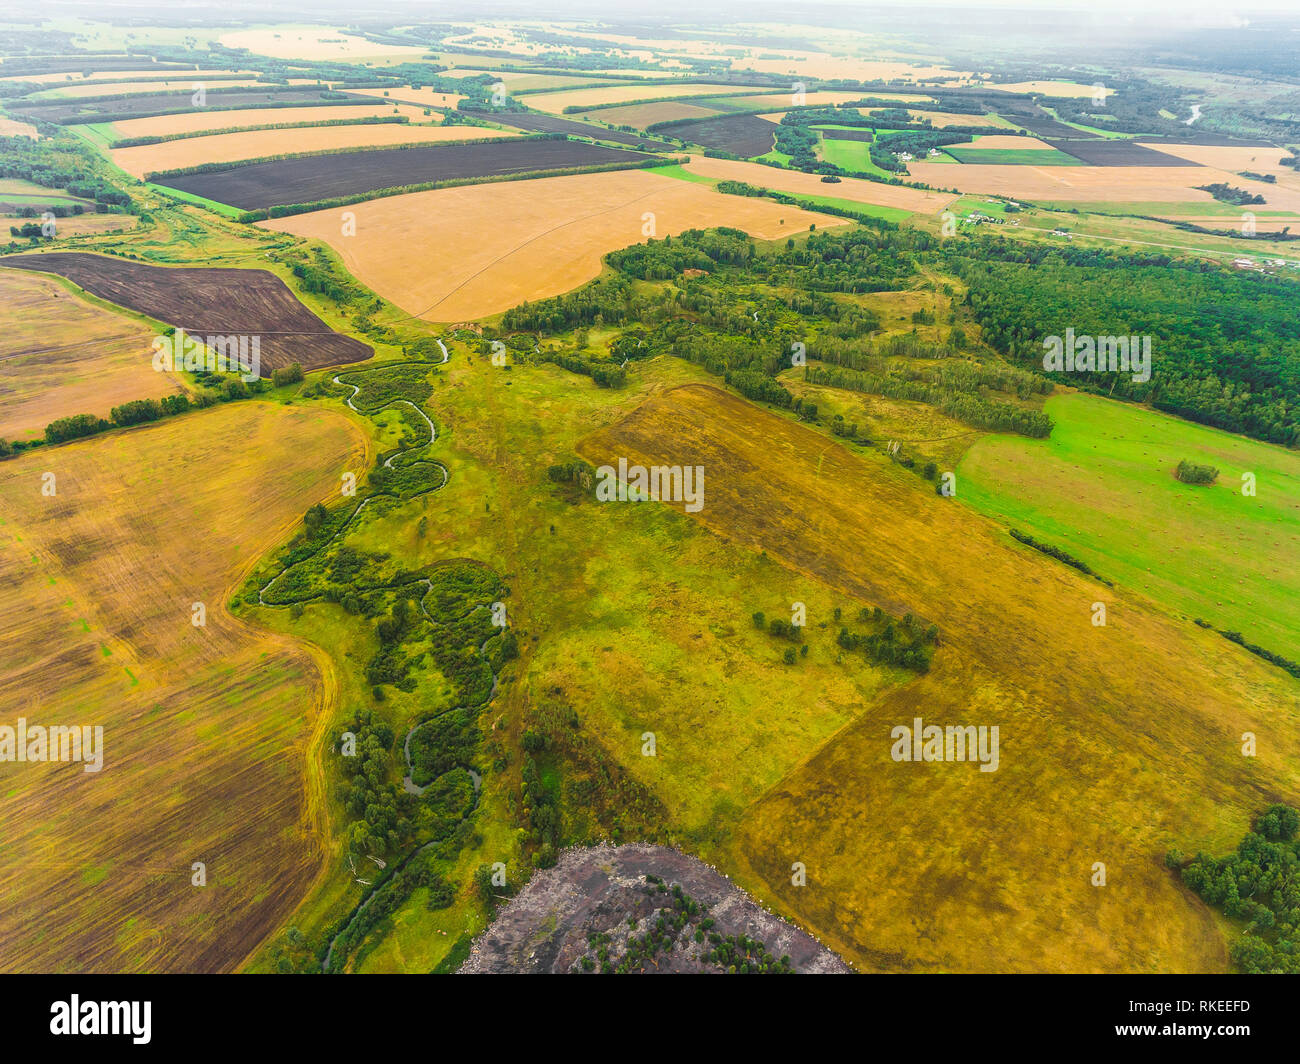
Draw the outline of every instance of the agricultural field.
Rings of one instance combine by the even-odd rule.
[[[153,329],[99,307],[69,292],[50,277],[0,269],[0,367],[0,439],[11,442],[41,435],[48,422],[84,412],[106,418],[113,406],[135,399],[156,398],[182,391],[174,374],[156,372],[151,365]]]
[[[61,276],[97,298],[184,330],[192,336],[260,337],[262,374],[296,363],[306,368],[354,362],[370,358],[374,351],[364,343],[334,332],[301,303],[277,276],[262,270],[235,270],[215,268],[163,268],[78,252],[53,252],[13,256],[0,260],[0,266]]]
[[[342,120],[352,122],[369,117],[394,115],[405,116],[412,123],[427,123],[434,121],[419,106],[396,104],[379,109],[372,104],[365,107],[332,105],[318,107],[288,106],[265,108],[195,111],[144,118],[122,120],[85,127],[71,127],[74,131],[85,128],[105,129],[110,143],[117,140],[150,137],[178,137],[213,131],[230,131],[255,126],[289,126]]]
[[[1300,574],[1283,560],[1300,552],[1300,454],[1136,407],[1079,393],[1050,398],[1046,409],[1058,422],[1049,440],[1033,442],[1002,437],[981,440],[968,451],[957,470],[961,483],[959,498],[977,510],[1059,546],[1126,588],[1226,630],[1237,632],[1292,659],[1300,655],[1300,599]],[[1183,484],[1174,477],[1174,469],[1185,458],[1220,470],[1218,482],[1208,488]],[[1124,521],[1145,529],[1141,538],[1116,540],[1105,532]],[[1258,487],[1256,496],[1242,496],[1243,473],[1253,473]]]
[[[250,163],[222,170],[161,178],[157,184],[245,210],[366,195],[377,190],[436,182],[491,178],[526,173],[602,166],[635,165],[650,161],[653,156],[576,141],[528,138],[475,143],[422,146],[288,158],[274,161]]]
[[[687,387],[652,397],[624,421],[584,441],[580,451],[592,461],[623,455],[641,464],[704,465],[718,482],[712,502],[694,518],[725,539],[776,560],[807,586],[824,585],[856,601],[942,619],[943,644],[928,675],[885,695],[743,813],[728,850],[741,885],[758,891],[867,971],[1120,970],[1138,941],[1150,970],[1208,971],[1224,964],[1223,946],[1207,913],[1166,879],[1147,853],[1219,831],[1226,815],[1248,816],[1262,775],[1281,780],[1296,769],[1300,746],[1286,722],[1300,707],[1294,681],[1214,634],[1167,617],[1121,589],[1110,590],[1024,547],[956,502],[921,493],[913,476],[865,460],[785,419],[760,412],[714,387]],[[890,760],[890,727],[918,717],[966,722],[997,719],[1008,742],[997,774],[900,765]],[[1251,728],[1268,732],[1274,745],[1269,766],[1240,758],[1233,736]],[[1111,895],[1090,888],[1087,869],[1104,854],[1117,884]],[[792,889],[788,869],[796,859],[807,865],[813,889]],[[1089,606],[1100,597],[1110,604],[1109,628],[1091,627]],[[991,874],[977,883],[957,871],[974,858]],[[1058,669],[1059,640],[1074,649],[1068,672]],[[973,858],[968,825],[985,824]],[[1062,936],[1060,913],[1080,916]],[[903,925],[888,916],[901,905],[909,916]],[[1125,667],[1135,654],[1145,663],[1139,673]],[[1078,776],[1081,752],[1090,766],[1086,778]],[[1215,745],[1198,742],[1200,735],[1223,736]]]
[[[956,198],[954,194],[930,192],[899,185],[890,185],[858,179],[846,178],[835,184],[824,184],[815,175],[789,170],[784,170],[748,162],[693,156],[687,169],[690,173],[713,179],[742,181],[758,186],[802,196],[831,196],[837,199],[900,209],[911,212],[937,214]],[[865,146],[847,142],[831,142],[837,145]]]
[[[261,222],[262,227],[329,242],[352,274],[406,312],[432,321],[457,322],[499,313],[520,302],[562,294],[597,275],[604,253],[644,240],[647,211],[660,238],[695,227],[726,225],[742,229],[761,240],[839,224],[841,220],[764,200],[722,195],[707,186],[634,170],[430,190],[356,204],[357,237],[341,237],[336,211],[322,211]],[[422,271],[423,249],[431,239],[446,251],[439,271]]]
[[[228,92],[216,81],[208,90],[205,104],[196,103],[192,87],[168,93],[150,92],[119,96],[111,94],[66,102],[18,102],[7,105],[18,118],[38,119],[53,123],[106,121],[113,122],[171,113],[212,111],[217,112],[253,108],[274,108],[316,103],[325,106],[377,106],[378,100],[357,94],[342,100],[323,100],[320,88],[292,88],[234,89]]]
[[[276,542],[304,509],[336,490],[340,472],[364,461],[365,440],[342,416],[245,401],[200,414],[206,430],[194,433],[188,417],[15,459],[0,468],[0,560],[7,602],[0,634],[5,673],[0,690],[7,720],[24,711],[51,723],[103,727],[102,770],[90,773],[60,765],[0,765],[0,810],[9,826],[0,860],[0,968],[13,971],[231,971],[287,914],[322,866],[319,814],[301,777],[301,759],[328,698],[321,664],[300,645],[237,622],[224,610],[223,597],[253,559]],[[40,492],[43,471],[57,476],[54,498]],[[206,865],[207,888],[192,886],[195,861]],[[205,627],[191,624],[194,602],[206,604]]]
[[[738,90],[735,85],[683,81],[679,83],[650,85],[606,85],[597,87],[573,89],[551,93],[528,94],[527,99],[529,106],[554,115],[564,114],[571,108],[579,111],[608,105],[637,103],[659,99],[706,99],[710,97],[735,97]]]
[[[870,973],[885,1016],[973,1015],[1044,1043],[991,980],[938,985],[919,1013],[907,973],[1212,976],[1186,988],[1150,978],[1144,1000],[1250,1000],[1253,1038],[1285,1025],[1285,980],[1228,981],[1234,974],[1300,974],[1300,245],[1300,117],[1290,12],[1200,16],[1074,9],[802,7],[788,14],[706,4],[512,16],[458,7],[358,14],[55,9],[0,32],[0,469],[0,970],[10,973],[486,974]],[[374,1018],[401,1007],[397,983],[336,979],[230,991],[235,1003],[348,1018],[294,1027],[302,1051],[374,1050]],[[1103,979],[1063,997],[1050,981],[1027,984],[1015,1007],[1088,1039],[1155,1021]],[[212,1022],[212,995],[159,990],[157,1045],[245,1030]],[[1107,366],[1122,339],[1151,360]],[[16,1007],[14,1033],[46,1020]]]
[[[602,108],[591,116],[610,126],[628,126],[643,130],[654,124],[680,122],[687,119],[706,118],[720,113],[716,108],[690,102],[678,101],[664,101],[655,103],[634,104],[622,107]]]
[[[471,139],[512,137],[511,132],[468,126],[421,125],[406,123],[363,124],[255,130],[186,138],[154,144],[114,149],[109,153],[113,163],[135,177],[143,178],[153,172],[187,168],[214,162],[235,162],[274,156],[336,151],[364,147],[389,147],[406,144],[439,143]]]
[[[773,149],[777,125],[755,115],[724,115],[716,118],[680,123],[659,127],[655,132],[659,135],[678,139],[710,149],[720,150],[745,158],[762,155]]]
[[[504,111],[481,111],[467,110],[467,114],[479,120],[495,122],[508,127],[528,132],[557,133],[590,138],[638,147],[653,146],[656,142],[640,136],[606,128],[596,122],[579,121],[530,112]],[[603,115],[598,112],[596,117],[603,121]]]

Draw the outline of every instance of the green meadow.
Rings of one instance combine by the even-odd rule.
[[[958,498],[977,509],[1083,560],[1102,576],[1141,593],[1177,612],[1244,635],[1247,640],[1295,661],[1300,652],[1300,454],[1139,407],[1084,394],[1071,393],[1052,396],[1045,407],[1057,425],[1046,441],[991,434],[975,443],[958,466]],[[1175,479],[1174,469],[1182,459],[1219,469],[1218,482],[1206,487],[1186,485]],[[1243,495],[1243,476],[1254,474],[1256,495]],[[1099,600],[1108,597],[1099,585]]]

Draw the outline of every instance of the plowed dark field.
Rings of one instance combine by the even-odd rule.
[[[822,134],[825,139],[864,142],[871,142],[874,138],[873,132],[866,130],[822,129]]]
[[[339,106],[355,105],[376,108],[387,103],[380,98],[358,95],[324,100],[319,88],[285,90],[272,88],[220,91],[220,82],[208,86],[203,106],[194,105],[192,90],[126,95],[118,98],[19,103],[11,104],[8,109],[19,117],[28,117],[54,123],[96,120],[112,121],[138,117],[203,110],[311,105],[315,104]],[[105,85],[105,95],[111,94],[112,85]]]
[[[1079,159],[1087,165],[1097,166],[1200,166],[1196,162],[1158,151],[1126,139],[1108,140],[1107,139],[1087,140],[1049,141],[1052,146]]]
[[[224,170],[159,179],[159,184],[239,208],[251,210],[365,194],[373,191],[441,181],[498,176],[536,171],[543,172],[652,160],[649,155],[577,141],[533,138],[480,143],[450,144],[305,156],[236,166]]]
[[[657,132],[711,149],[725,151],[743,158],[748,158],[765,154],[773,148],[777,125],[756,115],[731,115],[697,121],[683,122],[658,127]]]
[[[92,295],[180,328],[193,335],[260,336],[260,372],[267,377],[273,369],[299,363],[304,370],[365,360],[374,356],[372,347],[334,331],[303,305],[280,279],[268,271],[224,268],[157,267],[88,253],[64,252],[13,256],[0,259],[1,266],[62,275]]]

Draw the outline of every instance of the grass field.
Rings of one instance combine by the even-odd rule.
[[[310,733],[329,694],[327,668],[290,640],[249,629],[226,614],[223,601],[232,583],[314,503],[338,490],[340,471],[364,465],[362,437],[339,415],[246,401],[16,458],[0,466],[0,561],[6,598],[0,626],[0,654],[7,663],[0,691],[4,720],[103,726],[104,764],[99,774],[58,763],[0,765],[0,812],[7,826],[0,861],[0,966],[6,971],[224,971],[236,967],[288,913],[318,873],[321,847],[315,811],[302,782],[302,761]],[[190,885],[194,861],[206,864],[207,887]],[[54,472],[57,495],[44,497],[41,473]],[[191,624],[195,602],[206,605],[206,627]]]
[[[15,441],[40,436],[47,424],[58,418],[85,412],[106,418],[112,407],[128,400],[159,397],[182,390],[174,375],[155,372],[151,366],[153,330],[138,322],[92,305],[49,277],[5,269],[0,274],[0,439]]]
[[[830,589],[854,604],[878,604],[896,615],[911,611],[938,624],[942,641],[929,675],[883,694],[741,814],[738,826],[719,839],[735,878],[862,967],[877,970],[1203,971],[1223,968],[1227,949],[1209,912],[1181,889],[1160,862],[1168,846],[1224,845],[1238,836],[1264,795],[1295,800],[1300,746],[1293,724],[1300,705],[1293,680],[1210,632],[1168,618],[1120,588],[1113,591],[1011,540],[1003,530],[956,503],[937,498],[927,484],[878,455],[854,456],[825,437],[710,387],[658,392],[626,420],[583,441],[579,451],[592,462],[623,455],[633,464],[705,465],[711,486],[697,520],[726,541],[780,563],[791,572],[791,595]],[[972,766],[899,764],[890,758],[890,728],[918,716],[929,722],[1000,726],[1003,756],[997,773],[983,774]],[[1247,729],[1269,737],[1267,755],[1241,757],[1238,736]],[[1091,627],[1091,604],[1101,598],[1110,604],[1109,627]],[[793,861],[807,864],[809,887],[790,886]],[[1091,866],[1107,864],[1109,887],[1090,886]],[[629,756],[628,769],[646,779],[653,770]]]
[[[428,320],[457,322],[497,313],[519,303],[565,292],[598,275],[604,253],[644,240],[648,213],[658,238],[694,227],[731,225],[764,240],[844,222],[765,200],[723,195],[701,185],[638,170],[630,170],[433,190],[355,204],[357,235],[341,237],[337,211],[321,211],[258,223],[263,227],[322,240],[334,247],[354,276],[411,314]],[[425,268],[428,246],[441,248],[439,270]]]
[[[1050,398],[1046,408],[1058,423],[1050,438],[1039,442],[994,435],[978,441],[959,466],[959,497],[975,508],[1080,557],[1101,574],[1178,611],[1245,634],[1249,640],[1294,660],[1300,658],[1300,574],[1293,563],[1300,552],[1300,454],[1137,407],[1080,393]],[[1174,478],[1173,470],[1182,459],[1219,468],[1219,481],[1211,487],[1186,486]],[[1255,473],[1258,495],[1243,497],[1241,473]]]
[[[867,142],[827,138],[823,136],[819,138],[821,156],[825,161],[851,171],[871,173],[883,177],[891,176],[873,161],[870,154],[871,144]]]

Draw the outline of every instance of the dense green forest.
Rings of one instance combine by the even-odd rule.
[[[812,383],[930,404],[974,427],[1043,437],[1051,431],[1050,417],[1022,403],[1051,390],[1050,380],[1155,407],[1191,420],[1285,445],[1300,441],[1300,318],[1294,312],[1296,287],[1287,279],[1239,273],[1205,262],[1180,262],[1168,256],[1029,245],[986,235],[943,242],[920,231],[879,224],[810,235],[806,242],[763,251],[737,229],[696,230],[614,252],[606,259],[614,270],[573,293],[515,308],[504,315],[503,328],[559,337],[573,330],[615,326],[629,328],[617,342],[621,368],[628,359],[669,353],[703,366],[749,397],[794,410],[794,398],[776,377],[791,365],[792,344],[804,343],[810,361],[804,377]],[[919,265],[960,277],[969,287],[967,302],[987,344],[1015,365],[971,361],[963,329],[953,326],[948,344],[926,344],[910,333],[879,340],[876,314],[847,297],[914,285]],[[1151,376],[1144,382],[1125,372],[1044,373],[1044,338],[1064,335],[1069,327],[1079,336],[1150,336]],[[591,374],[591,355],[562,349],[542,357]],[[899,356],[915,360],[915,368],[898,368]]]
[[[1039,247],[986,236],[955,246],[946,256],[952,269],[970,286],[969,302],[987,342],[1023,366],[1042,368],[1044,337],[1063,336],[1069,327],[1079,336],[1151,336],[1151,379],[1136,382],[1131,374],[1102,372],[1052,374],[1057,380],[1119,398],[1143,402],[1188,419],[1276,443],[1295,444],[1300,438],[1295,412],[1300,398],[1300,317],[1295,313],[1297,285],[1285,279],[1233,272],[1204,262],[1178,262],[1160,255],[1125,255],[1089,249]]]

